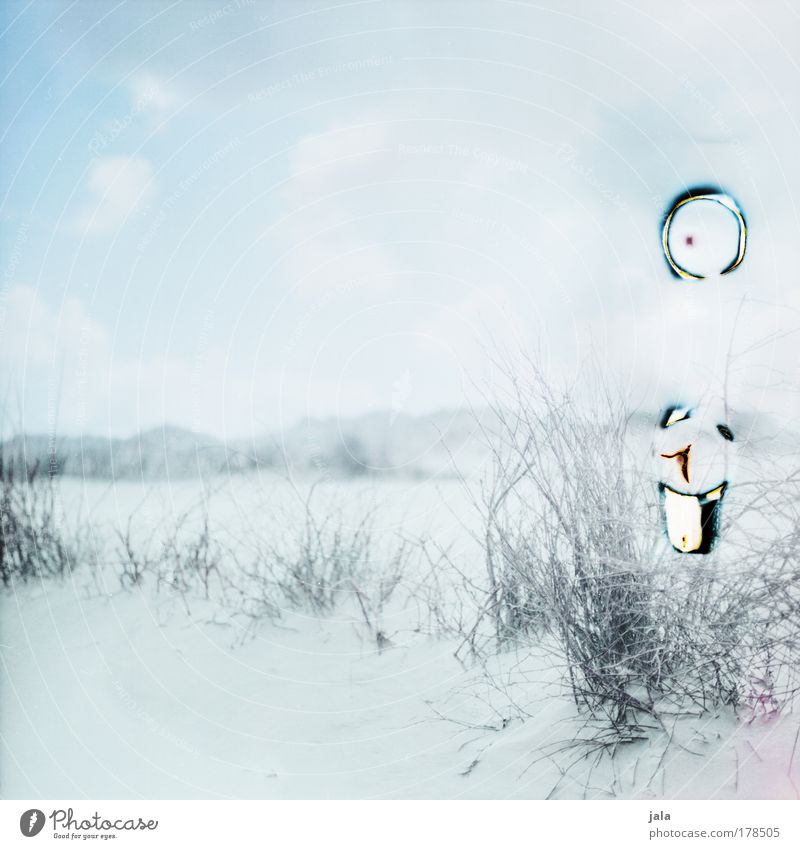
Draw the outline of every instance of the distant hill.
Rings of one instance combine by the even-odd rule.
[[[472,465],[486,454],[474,413],[458,409],[419,417],[380,411],[353,418],[311,419],[300,423],[282,433],[255,438],[224,441],[214,437],[173,426],[156,427],[127,438],[106,438],[95,436],[59,437],[31,434],[18,435],[0,444],[0,454],[5,468],[49,470],[53,474],[100,479],[156,479],[206,477],[219,474],[242,473],[266,468],[283,469],[325,477],[454,474],[453,458],[459,468]]]
[[[172,426],[157,427],[127,438],[105,438],[94,436],[52,438],[42,435],[20,435],[0,444],[0,456],[5,470],[37,467],[55,474],[100,479],[146,479],[190,478],[245,473],[262,469],[286,470],[319,478],[348,478],[364,476],[430,477],[472,473],[483,466],[489,454],[483,430],[497,431],[497,417],[488,410],[476,412],[461,409],[419,416],[380,411],[349,418],[307,419],[280,433],[253,438],[223,441],[215,437]],[[755,456],[764,451],[796,456],[799,440],[795,431],[783,429],[767,416],[737,415],[733,422],[741,452]],[[632,435],[646,456],[657,412],[636,411],[629,420]]]
[[[52,438],[44,435],[21,435],[7,441],[2,446],[3,463],[6,468],[13,464],[17,468],[38,468],[56,474],[106,479],[188,477],[209,475],[224,470],[228,462],[229,451],[222,442],[210,436],[175,427],[166,426],[145,431],[128,438],[106,438],[95,436],[65,437]]]

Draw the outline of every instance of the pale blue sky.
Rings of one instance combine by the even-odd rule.
[[[130,433],[165,421],[221,435],[249,434],[281,427],[307,415],[347,415],[399,406],[410,414],[463,405],[494,379],[485,346],[518,341],[539,348],[552,368],[570,375],[592,349],[641,404],[717,378],[739,302],[747,295],[742,347],[798,323],[798,117],[800,18],[790,3],[450,2],[211,2],[3,3],[0,52],[2,150],[0,349],[7,429]],[[736,274],[694,289],[669,277],[660,252],[659,223],[668,199],[694,184],[719,183],[740,199],[752,231],[748,257]],[[766,367],[792,372],[785,342],[774,341],[736,386],[747,403],[766,403],[757,374]]]

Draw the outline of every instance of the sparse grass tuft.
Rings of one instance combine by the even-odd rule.
[[[702,712],[716,707],[776,709],[794,695],[800,650],[800,585],[797,475],[785,475],[768,488],[780,506],[782,522],[777,522],[778,508],[772,509],[769,533],[758,536],[740,531],[740,520],[754,510],[767,509],[764,486],[743,487],[728,513],[724,543],[709,556],[674,554],[661,533],[656,481],[631,448],[630,422],[619,399],[601,388],[595,398],[578,403],[571,392],[558,392],[529,364],[530,381],[512,380],[512,403],[496,410],[498,432],[487,434],[494,457],[494,475],[484,490],[485,548],[488,583],[487,600],[467,642],[476,654],[527,643],[548,642],[562,658],[566,682],[578,706],[627,737],[638,728],[673,713]]]
[[[409,545],[403,540],[387,547],[385,540],[379,540],[374,527],[374,510],[368,510],[356,524],[348,523],[336,507],[316,508],[314,502],[315,486],[306,495],[294,490],[301,503],[300,518],[282,523],[282,532],[268,537],[254,535],[255,555],[243,570],[243,609],[254,622],[262,617],[277,618],[283,610],[305,611],[315,615],[325,615],[348,608],[361,620],[379,650],[389,645],[390,637],[386,631],[384,613],[405,573],[411,553]]]
[[[82,540],[79,535],[68,533],[62,520],[56,490],[52,478],[42,472],[38,463],[28,467],[4,462],[0,450],[0,583],[7,588],[12,587],[16,581],[26,582],[33,579],[66,577],[79,562]]]

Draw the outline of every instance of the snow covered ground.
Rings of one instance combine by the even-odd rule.
[[[474,511],[453,470],[473,473],[482,460],[473,414],[487,403],[505,405],[509,386],[536,369],[580,386],[592,360],[650,433],[662,410],[719,401],[739,459],[723,509],[736,507],[737,487],[755,477],[758,506],[741,510],[740,537],[792,521],[798,500],[770,496],[769,464],[791,478],[800,416],[796,355],[800,292],[797,257],[799,159],[797,114],[799,19],[791,4],[566,3],[480,3],[313,3],[299,15],[293,0],[253,4],[199,0],[181,4],[126,3],[92,16],[87,3],[64,6],[55,24],[49,4],[2,4],[9,67],[0,108],[8,126],[8,193],[0,208],[4,280],[0,300],[0,351],[5,399],[0,460],[12,455],[76,477],[58,482],[67,524],[90,529],[95,553],[67,580],[30,581],[0,594],[0,795],[11,798],[198,797],[500,797],[797,798],[800,788],[798,715],[713,713],[669,723],[610,753],[578,743],[594,734],[572,700],[554,647],[539,643],[465,666],[454,656],[460,640],[432,622],[425,591],[451,599],[459,580],[417,555],[405,561],[399,587],[370,630],[356,604],[259,620],[197,589],[178,595],[166,571],[125,587],[119,577],[120,531],[143,558],[157,554],[180,515],[191,535],[208,506],[217,537],[246,563],[254,540],[279,540],[302,515],[302,499],[275,475],[286,459],[303,475],[322,477],[314,502],[323,515],[339,508],[351,528],[373,507],[380,538],[432,538],[479,583],[485,579]],[[710,245],[714,257],[747,256],[735,272],[689,283],[673,276],[664,254],[662,224],[677,196],[703,187],[736,199],[747,228],[680,231],[688,258]],[[695,519],[717,480],[678,503]],[[664,459],[690,455],[682,437]]]
[[[453,656],[458,643],[430,632],[414,607],[399,601],[385,613],[391,644],[379,652],[356,615],[345,611],[323,617],[287,612],[278,624],[266,622],[246,636],[240,623],[214,603],[193,598],[190,614],[178,600],[150,585],[123,591],[114,581],[98,582],[88,569],[67,581],[27,585],[0,600],[4,686],[0,689],[1,786],[5,798],[455,798],[797,798],[800,793],[800,759],[797,716],[710,715],[682,719],[664,730],[653,729],[645,740],[619,748],[613,758],[572,744],[588,732],[563,686],[557,657],[546,646],[500,655],[482,667],[463,665]],[[402,519],[405,530],[433,531],[471,551],[463,519],[469,515],[465,494],[458,484],[381,483],[329,483],[327,496],[354,505],[363,494],[384,504],[383,528]],[[67,480],[61,485],[64,502],[74,508],[83,496],[85,517],[107,530],[144,500],[155,516],[168,504],[176,510],[198,497],[197,483],[163,486],[83,484]],[[211,506],[228,506],[227,525],[235,529],[238,516],[270,522],[269,500],[286,502],[282,485],[239,480],[235,501],[220,492]]]

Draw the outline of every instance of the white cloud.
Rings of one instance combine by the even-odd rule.
[[[162,115],[171,111],[180,101],[179,97],[173,86],[169,86],[157,75],[146,70],[133,76],[128,80],[128,89],[131,100],[131,111],[140,112],[151,111]]]
[[[54,429],[60,425],[62,412],[67,411],[75,429],[81,430],[86,417],[86,391],[97,391],[101,365],[108,360],[109,346],[106,331],[85,310],[81,302],[74,298],[66,298],[56,310],[31,287],[19,285],[10,289],[3,305],[3,332],[0,338],[0,358],[6,366],[6,374],[13,376],[2,388],[6,398],[13,399],[10,409],[5,411],[6,424],[33,431],[41,431],[45,428]]]
[[[28,432],[83,433],[126,435],[165,423],[176,424],[220,436],[262,432],[275,423],[274,400],[278,392],[290,394],[293,411],[302,403],[308,388],[293,382],[285,386],[279,369],[264,368],[255,373],[243,373],[232,365],[224,347],[198,339],[193,351],[177,354],[165,351],[142,357],[118,353],[109,330],[89,313],[83,301],[70,296],[59,304],[44,299],[32,286],[12,286],[0,304],[0,360],[4,365],[0,396],[5,400],[4,427]]]
[[[87,235],[101,234],[115,231],[123,225],[127,219],[148,202],[155,192],[155,179],[151,162],[140,156],[113,155],[100,157],[92,162],[89,170],[87,187],[90,198],[83,204],[74,222],[76,229]]]
[[[351,284],[361,289],[381,290],[388,286],[388,276],[395,267],[385,249],[373,243],[373,237],[356,225],[347,226],[346,221],[364,217],[364,196],[351,189],[369,184],[383,173],[385,162],[380,156],[388,143],[385,127],[378,122],[355,128],[332,127],[325,133],[305,137],[296,144],[289,155],[290,178],[283,190],[284,199],[292,213],[273,235],[285,246],[297,246],[286,260],[287,276],[292,286],[310,295]]]

